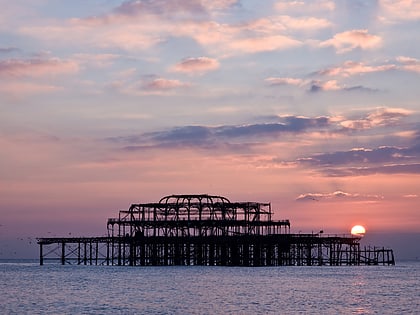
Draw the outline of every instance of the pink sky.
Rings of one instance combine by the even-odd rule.
[[[106,220],[133,203],[153,202],[168,194],[220,194],[234,201],[271,202],[276,219],[291,219],[292,232],[348,233],[353,225],[362,224],[371,233],[420,233],[420,103],[420,61],[418,37],[420,6],[417,1],[263,1],[108,1],[104,3],[77,1],[0,1],[0,107],[0,258],[15,255],[9,241],[53,235],[102,235],[106,233]],[[25,249],[17,242],[18,254],[24,256]]]

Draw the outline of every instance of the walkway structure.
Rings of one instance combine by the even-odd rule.
[[[206,195],[173,195],[162,198],[158,203],[132,204],[129,209],[120,211],[118,218],[110,218],[107,223],[108,237],[38,238],[40,249],[40,264],[49,261],[58,261],[62,264],[152,266],[169,265],[249,266],[310,265],[395,265],[394,255],[391,249],[366,247],[361,249],[359,236],[312,234],[290,234],[290,220],[272,221],[273,214],[270,203],[247,202],[230,202],[226,197]]]

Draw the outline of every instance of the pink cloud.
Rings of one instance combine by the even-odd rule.
[[[391,23],[399,21],[416,20],[420,19],[420,2],[416,0],[380,0],[379,3],[382,10],[382,20],[387,23]]]
[[[415,194],[406,194],[408,195],[403,195],[403,198],[418,198],[419,196]]]
[[[73,58],[77,60],[79,64],[80,63],[91,65],[95,66],[100,68],[112,65],[120,56],[115,54],[93,54],[79,53],[81,54],[77,54],[73,55]]]
[[[278,18],[285,26],[288,29],[311,31],[329,27],[331,26],[331,23],[325,19],[316,18],[314,17],[308,17],[296,18],[289,16],[282,16]]]
[[[264,80],[269,84],[274,86],[277,85],[292,85],[299,86],[305,83],[306,82],[302,79],[296,78],[290,78],[274,77],[270,77]]]
[[[238,0],[202,0],[201,2],[204,7],[209,11],[226,9],[235,4],[238,3]]]
[[[337,34],[332,38],[323,42],[321,42],[320,47],[327,47],[331,46],[335,48],[338,53],[345,53],[358,48],[365,50],[378,48],[381,44],[382,40],[379,36],[369,34],[367,30],[360,29],[358,30],[353,30],[340,33]]]
[[[342,89],[341,85],[340,87],[336,80],[327,80],[329,81],[322,82],[318,81],[316,82],[317,86],[321,88],[322,90],[327,91],[333,91]]]
[[[384,198],[383,196],[379,195],[364,195],[356,193],[349,193],[341,191],[335,191],[331,193],[307,193],[299,195],[296,199],[296,201],[309,201],[332,200],[346,200],[350,199],[363,200],[380,200]]]
[[[163,78],[158,78],[151,81],[144,85],[145,90],[168,90],[176,88],[188,86],[188,85],[178,80],[167,79]]]
[[[342,66],[334,67],[319,71],[318,74],[322,75],[335,76],[342,76],[347,77],[355,75],[362,74],[377,72],[381,72],[396,69],[396,65],[390,64],[375,66],[368,65],[362,62],[346,61]]]
[[[339,123],[345,128],[361,130],[365,129],[369,129],[380,126],[389,126],[394,125],[400,121],[403,118],[409,115],[411,112],[407,110],[399,108],[379,108],[374,111],[370,113],[365,117],[361,119],[353,120],[344,120]]]
[[[299,46],[301,45],[301,42],[285,36],[279,35],[272,35],[274,36],[260,37],[254,37],[234,40],[230,43],[226,43],[228,47],[234,51],[238,52],[247,53],[255,53],[267,51],[272,51],[286,49]]]
[[[309,1],[288,1],[282,0],[277,2],[275,5],[275,9],[279,11],[298,12],[298,13],[307,12],[311,13],[321,11],[331,11],[335,9],[335,5],[334,1],[324,0],[318,0],[307,2]]]
[[[50,24],[20,28],[19,33],[36,37],[49,42],[60,42],[65,45],[70,42],[77,42],[84,45],[100,47],[118,47],[128,51],[146,50],[170,37],[187,37],[192,38],[213,54],[225,57],[240,54],[285,49],[298,46],[303,43],[281,33],[288,29],[316,29],[325,27],[330,24],[325,20],[314,18],[293,18],[285,16],[267,19],[257,19],[249,22],[235,24],[221,23],[211,20],[207,15],[205,19],[196,18],[194,14],[198,12],[207,12],[207,6],[216,9],[231,5],[235,1],[220,1],[215,4],[205,3],[198,5],[196,1],[174,2],[169,8],[166,2],[149,2],[131,1],[125,3],[112,12],[96,17],[68,19],[62,22],[44,22]],[[171,19],[176,12],[184,15],[174,24]],[[168,10],[172,6],[177,6],[172,10]]]
[[[136,16],[144,14],[150,14],[161,15],[170,17],[190,14],[194,15],[201,14],[209,14],[215,11],[226,9],[239,1],[237,0],[204,0],[198,1],[194,0],[172,1],[132,1],[134,0],[124,2],[113,11],[117,14],[120,14],[132,16]]]
[[[172,70],[176,72],[191,73],[197,73],[201,74],[206,72],[211,71],[218,69],[220,65],[218,61],[216,59],[205,57],[199,57],[195,58],[187,58],[176,64],[172,69]]]
[[[57,86],[49,84],[45,84],[30,82],[24,82],[20,81],[18,82],[4,82],[0,85],[0,89],[1,93],[12,96],[17,97],[22,97],[26,95],[39,94],[48,93],[56,91],[62,90],[62,87]]]
[[[0,76],[17,77],[24,76],[33,77],[48,76],[52,76],[62,74],[70,74],[79,72],[79,66],[77,62],[71,61],[62,60],[57,58],[52,58],[50,59],[31,59],[27,60],[15,59],[11,59],[3,61],[0,61]]]
[[[190,0],[184,0],[182,1],[127,1],[123,2],[120,6],[115,9],[115,13],[130,16],[137,16],[145,13],[150,14],[170,16],[188,13],[193,14],[191,13],[198,14],[206,12],[205,8],[200,1]]]
[[[407,57],[403,56],[399,56],[396,60],[402,64],[401,68],[404,70],[409,71],[416,72],[420,73],[420,60],[415,58]]]
[[[291,85],[296,86],[309,88],[309,92],[327,91],[331,91],[346,90],[353,88],[348,88],[339,84],[338,80],[329,80],[325,81],[317,80],[306,80],[298,78],[290,78],[274,77],[270,77],[264,80],[271,86]]]

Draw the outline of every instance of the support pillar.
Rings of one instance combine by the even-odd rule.
[[[43,244],[41,243],[39,244],[40,248],[40,264],[42,267],[43,263]]]

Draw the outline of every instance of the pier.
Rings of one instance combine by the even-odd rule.
[[[97,265],[142,266],[200,265],[213,266],[296,266],[328,265],[332,266],[353,265],[394,265],[395,261],[392,249],[369,247],[360,248],[360,236],[346,235],[330,235],[321,233],[311,234],[290,234],[290,220],[272,220],[273,214],[270,203],[248,202],[230,202],[226,197],[203,195],[172,195],[164,197],[157,203],[132,204],[128,210],[120,210],[117,218],[109,218],[107,224],[107,237],[38,238],[41,265],[48,262],[58,262],[62,264]]]

